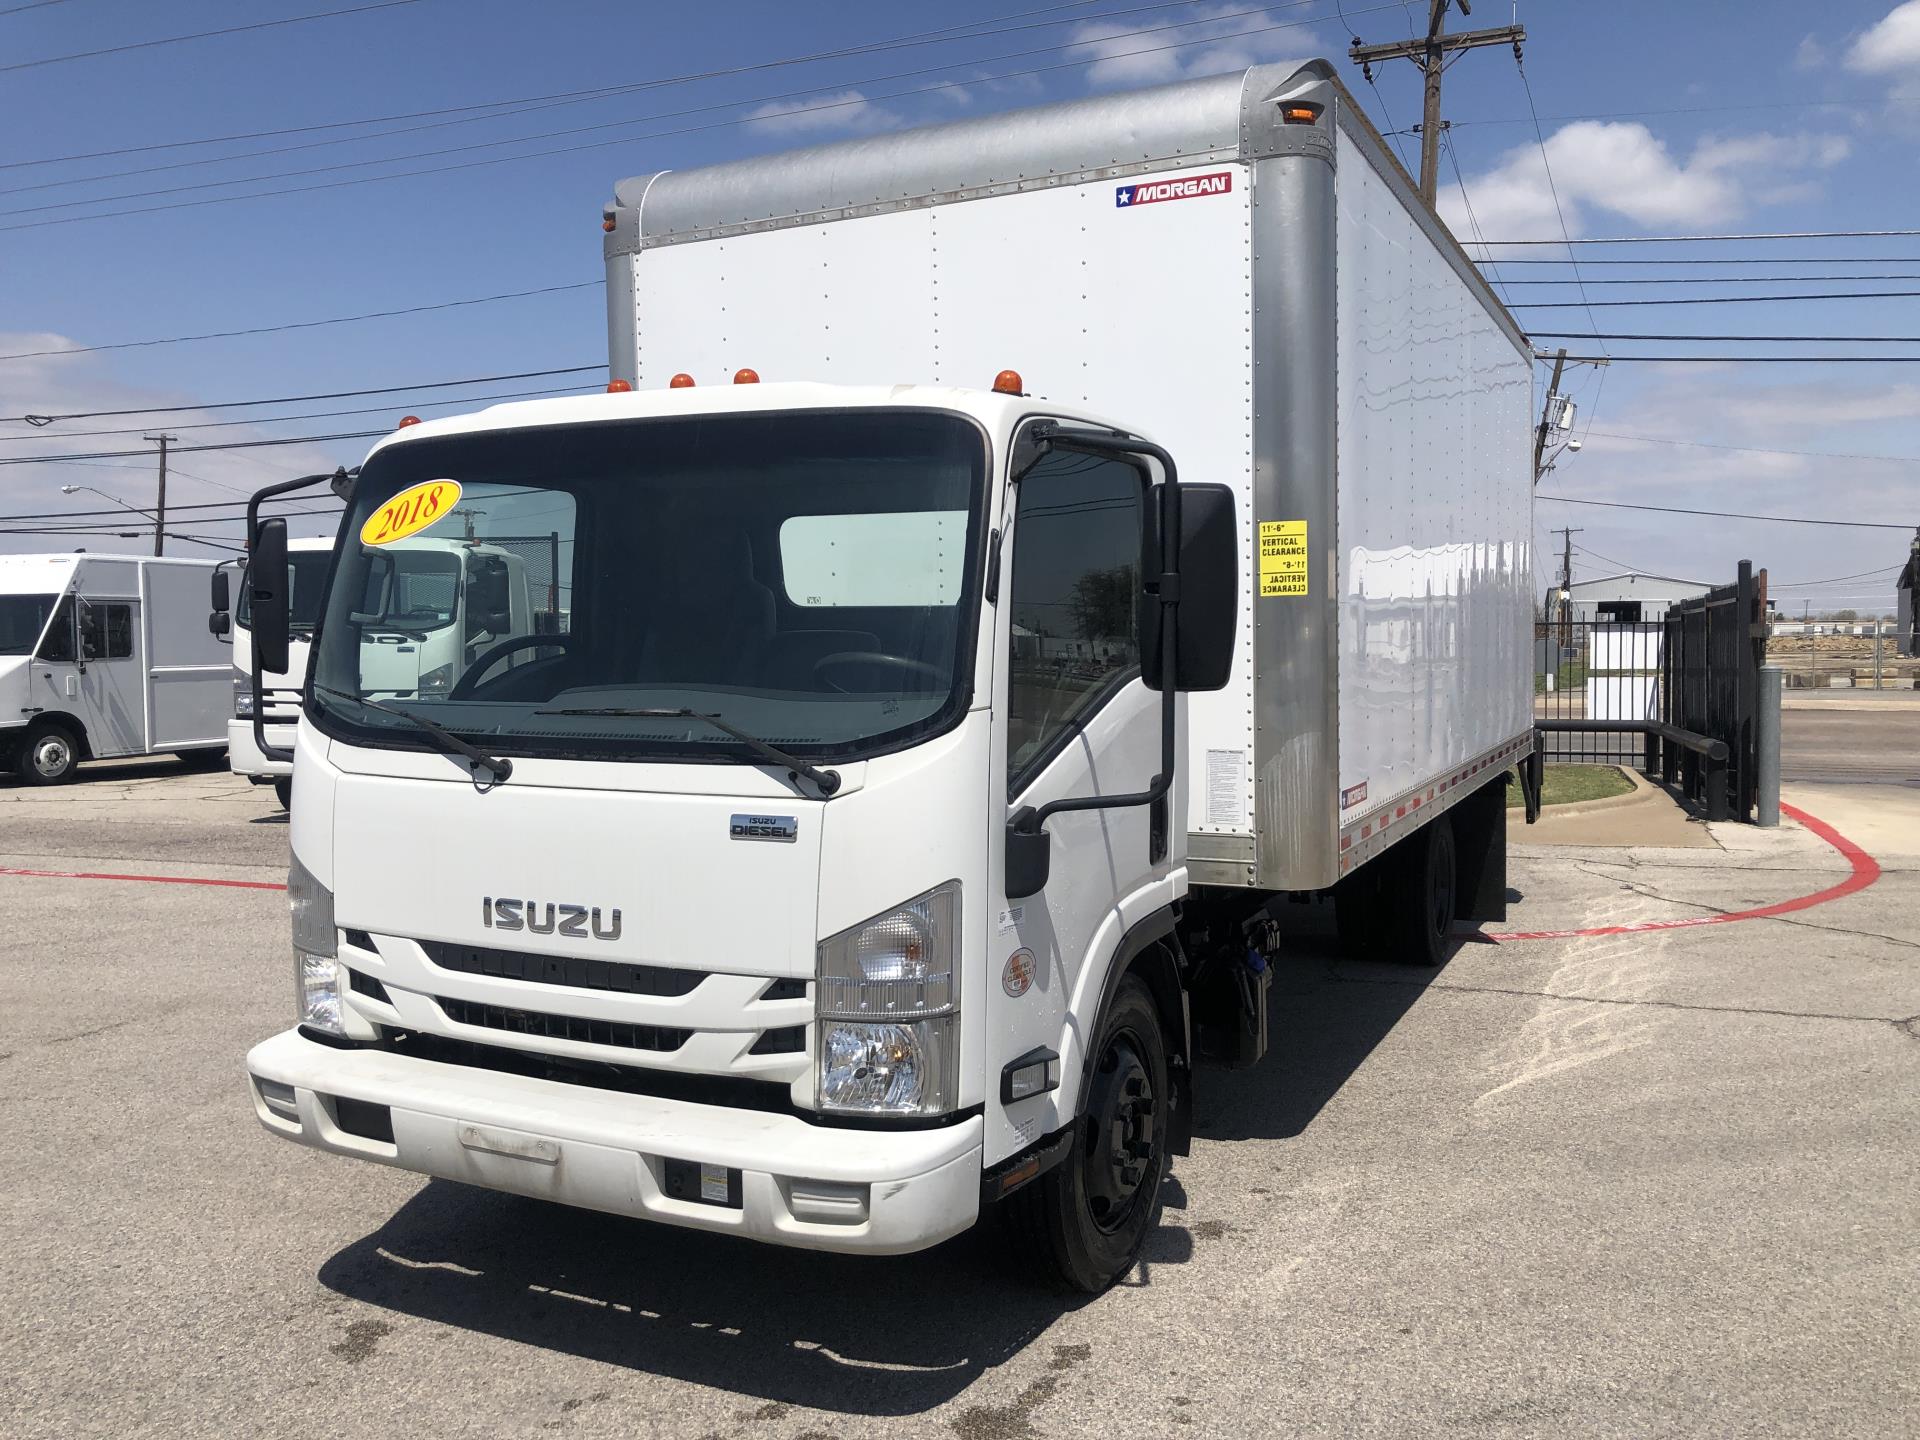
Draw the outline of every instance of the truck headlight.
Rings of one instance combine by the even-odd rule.
[[[451,690],[454,679],[454,665],[450,662],[421,674],[417,693],[422,696],[445,694]]]
[[[341,1011],[340,980],[337,962],[337,938],[332,895],[294,855],[289,869],[288,892],[292,922],[297,1023],[331,1034],[344,1036],[346,1032]]]
[[[233,712],[236,718],[250,719],[254,712],[251,677],[236,672],[232,678],[233,700]]]
[[[896,908],[822,941],[817,951],[817,1103],[824,1112],[895,1115],[935,1115],[951,1111],[957,1102],[958,1002],[955,959],[959,946],[960,882],[952,880]]]

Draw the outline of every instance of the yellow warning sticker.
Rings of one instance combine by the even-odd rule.
[[[463,492],[460,483],[451,479],[441,479],[415,485],[398,493],[371,515],[363,525],[360,533],[361,543],[371,546],[383,546],[425,530],[451,512]]]
[[[1261,597],[1306,596],[1309,592],[1308,526],[1305,520],[1265,521],[1259,523],[1259,593]]]

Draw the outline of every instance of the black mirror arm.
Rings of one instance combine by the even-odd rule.
[[[1176,763],[1177,719],[1176,714],[1178,662],[1177,607],[1180,599],[1179,542],[1181,531],[1180,489],[1176,464],[1167,450],[1148,441],[1090,431],[1053,429],[1035,436],[1042,446],[1094,454],[1158,461],[1164,474],[1163,509],[1160,526],[1161,572],[1149,586],[1160,602],[1161,650],[1161,759],[1159,772],[1145,790],[1129,794],[1055,799],[1036,808],[1023,806],[1008,823],[1013,833],[1037,834],[1053,813],[1150,805],[1164,798],[1171,789]]]
[[[322,472],[269,485],[253,493],[248,499],[246,515],[246,544],[249,554],[254,550],[260,522],[259,510],[262,501],[287,493],[325,483],[330,484],[346,474],[343,468],[332,472]],[[264,727],[264,696],[258,642],[254,645],[250,679],[253,702],[252,732],[257,748],[264,757],[275,762],[291,763],[294,757],[292,750],[268,744]]]

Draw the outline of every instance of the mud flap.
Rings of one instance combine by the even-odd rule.
[[[1455,806],[1451,813],[1456,835],[1457,871],[1456,916],[1463,921],[1504,921],[1507,917],[1507,855],[1506,778],[1504,773]]]

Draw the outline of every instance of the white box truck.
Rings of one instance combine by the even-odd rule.
[[[1272,906],[1291,892],[1333,892],[1353,942],[1423,964],[1442,959],[1454,921],[1504,914],[1504,775],[1531,750],[1529,348],[1324,63],[1229,75],[620,183],[605,218],[613,394],[512,404],[410,427],[375,446],[354,486],[296,741],[291,884],[298,1024],[248,1055],[252,1103],[266,1129],[306,1145],[468,1183],[774,1243],[852,1252],[912,1252],[1002,1210],[1063,1282],[1097,1290],[1131,1266],[1188,1132],[1197,1065],[1257,1060],[1265,1046]],[[497,534],[553,530],[564,635],[516,634],[474,658],[443,696],[391,703],[368,668],[358,606],[392,543],[447,531],[456,505]]]
[[[385,552],[390,561],[379,587],[365,598],[371,609],[355,616],[364,649],[361,671],[365,694],[376,698],[408,700],[445,693],[469,662],[498,639],[530,632],[534,612],[524,556],[502,546],[461,539],[422,538],[393,543]],[[307,671],[311,640],[335,547],[333,539],[294,539],[287,542],[288,655],[286,669],[262,675],[259,728],[255,726],[251,630],[244,564],[229,562],[214,573],[209,625],[214,634],[232,639],[233,709],[228,725],[229,768],[257,784],[272,784],[283,807],[291,807],[293,734]],[[507,601],[497,614],[485,602],[501,593]],[[508,658],[507,665],[535,657],[523,651]],[[231,580],[239,577],[237,601]]]
[[[217,764],[226,745],[223,723],[229,704],[229,664],[223,648],[207,633],[202,610],[213,561],[76,553],[0,556],[0,768],[12,768],[26,784],[53,784],[71,780],[80,761],[172,752],[195,764]]]

